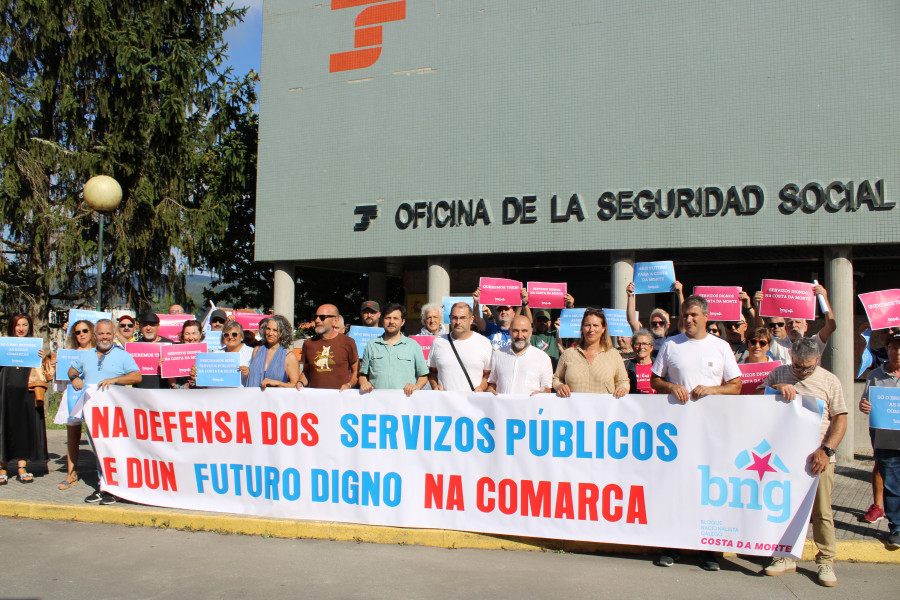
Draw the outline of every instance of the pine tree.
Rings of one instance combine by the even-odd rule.
[[[229,241],[223,238],[232,212],[256,182],[248,181],[247,127],[255,132],[255,74],[238,77],[223,67],[223,31],[243,17],[246,10],[220,6],[219,0],[128,0],[1,0],[0,5],[0,279],[0,303],[6,312],[24,308],[41,325],[51,309],[66,308],[93,295],[99,220],[79,195],[84,184],[93,174],[111,175],[122,185],[124,196],[121,207],[107,218],[102,286],[137,310],[152,305],[154,297],[165,292],[184,302],[184,270],[202,265],[204,253]],[[253,168],[255,172],[255,136],[252,140]]]

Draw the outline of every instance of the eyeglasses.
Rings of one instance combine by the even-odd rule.
[[[747,341],[748,345],[754,345],[762,347],[768,346],[769,344],[767,341],[763,340],[749,340]]]
[[[134,324],[132,323],[121,323],[117,326],[122,329],[129,329],[134,328]]]
[[[637,348],[640,347],[652,347],[653,345],[652,343],[644,342],[635,342],[637,343],[633,343],[633,347]]]
[[[816,369],[816,365],[805,367],[794,364],[792,364],[793,370],[798,373],[812,373]]]
[[[91,332],[87,329],[82,329],[84,330],[76,330],[74,333],[77,335],[88,334]]]
[[[785,323],[783,322],[779,323],[775,322],[772,322],[767,325],[768,328],[773,329],[781,328],[785,327]]]
[[[232,332],[234,333],[224,333],[222,334],[222,338],[237,338],[241,335],[240,334],[236,332]]]
[[[315,315],[314,320],[319,320],[323,321],[329,318],[336,318],[337,315]]]

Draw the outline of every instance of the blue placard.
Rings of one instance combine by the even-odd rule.
[[[628,322],[625,310],[603,308],[606,319],[608,331],[611,336],[624,337],[632,337],[633,333],[632,329]]]
[[[450,323],[450,313],[453,305],[459,302],[464,302],[469,305],[470,309],[474,307],[474,301],[472,296],[464,296],[460,297],[443,297],[443,321],[446,325]]]
[[[581,322],[586,309],[582,308],[572,308],[570,309],[562,309],[560,317],[560,326],[558,332],[558,338],[580,338],[581,334]]]
[[[216,331],[208,331],[204,332],[204,342],[207,344],[208,352],[214,352],[222,348],[222,330],[218,330]]]
[[[196,358],[196,382],[198,387],[241,387],[240,358],[240,352],[217,352],[213,353],[197,353]]]
[[[57,362],[55,378],[57,380],[65,381],[69,380],[68,372],[72,362],[78,359],[84,365],[84,356],[93,351],[91,350],[82,350],[60,349],[57,353]]]
[[[38,353],[43,347],[43,338],[15,337],[0,337],[0,366],[33,367],[40,367],[42,360]]]
[[[639,263],[635,263],[634,268],[634,282],[635,286],[634,293],[638,294],[671,292],[676,279],[674,269],[674,265],[672,261],[656,261],[658,262]]]
[[[766,386],[764,392],[765,395],[780,395],[780,392],[773,388],[769,386]]]
[[[69,309],[67,336],[70,333],[72,325],[76,322],[82,320],[88,321],[93,324],[102,319],[112,319],[112,313],[100,311],[81,309]]]
[[[900,430],[900,388],[869,387],[869,401],[871,405],[871,411],[869,415],[869,421],[870,427],[878,429],[885,429]]]
[[[362,358],[367,344],[370,340],[384,334],[384,329],[379,327],[369,327],[353,325],[351,326],[348,334],[356,343],[359,357]]]
[[[873,363],[873,356],[869,348],[871,335],[871,328],[868,328],[860,334],[865,339],[865,346],[860,361],[860,367],[856,378],[861,378],[863,374]]]
[[[87,386],[83,385],[81,390],[76,390],[74,385],[66,386],[65,393],[68,411],[68,416],[72,418],[82,418],[83,414],[83,408]]]

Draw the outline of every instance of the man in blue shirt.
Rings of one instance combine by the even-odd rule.
[[[359,385],[360,393],[367,393],[375,389],[402,389],[408,397],[415,391],[423,388],[427,382],[428,368],[420,345],[401,333],[405,322],[406,308],[396,303],[389,303],[384,308],[382,315],[383,334],[369,341],[364,352],[359,371]]]
[[[88,354],[82,359],[77,359],[71,363],[68,375],[75,390],[81,391],[86,384],[95,384],[101,390],[106,390],[111,385],[132,385],[141,382],[140,371],[132,356],[114,344],[115,334],[115,326],[111,320],[103,319],[96,322],[95,331],[97,339],[97,350]],[[99,489],[85,499],[86,503],[114,504],[117,498]]]

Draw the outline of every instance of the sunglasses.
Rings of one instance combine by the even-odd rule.
[[[728,325],[732,329],[736,329],[741,327],[742,326],[746,325],[746,322],[739,322],[735,323],[732,323]]]
[[[134,324],[132,323],[120,323],[118,328],[125,329],[129,329],[134,328]]]
[[[748,340],[748,345],[754,345],[762,347],[768,346],[769,344],[767,341],[763,340]]]
[[[778,323],[774,322],[767,324],[768,328],[772,329],[781,328],[785,327],[785,323]]]
[[[82,329],[84,330],[77,330],[73,332],[77,335],[88,334],[91,332],[87,329]]]
[[[225,320],[224,320],[220,318],[214,318],[216,319],[211,319],[211,321],[210,322],[214,324],[221,323],[225,323]]]
[[[709,333],[717,334],[718,332],[718,328],[714,327],[710,328],[708,328],[707,331]]]
[[[323,321],[329,318],[336,318],[337,315],[315,315],[314,320],[319,320]]]
[[[232,332],[234,333],[224,333],[222,334],[222,338],[236,338],[240,337],[240,334],[236,332]]]
[[[650,322],[652,326],[664,326],[668,324],[666,321],[658,320],[660,321],[652,321]]]

